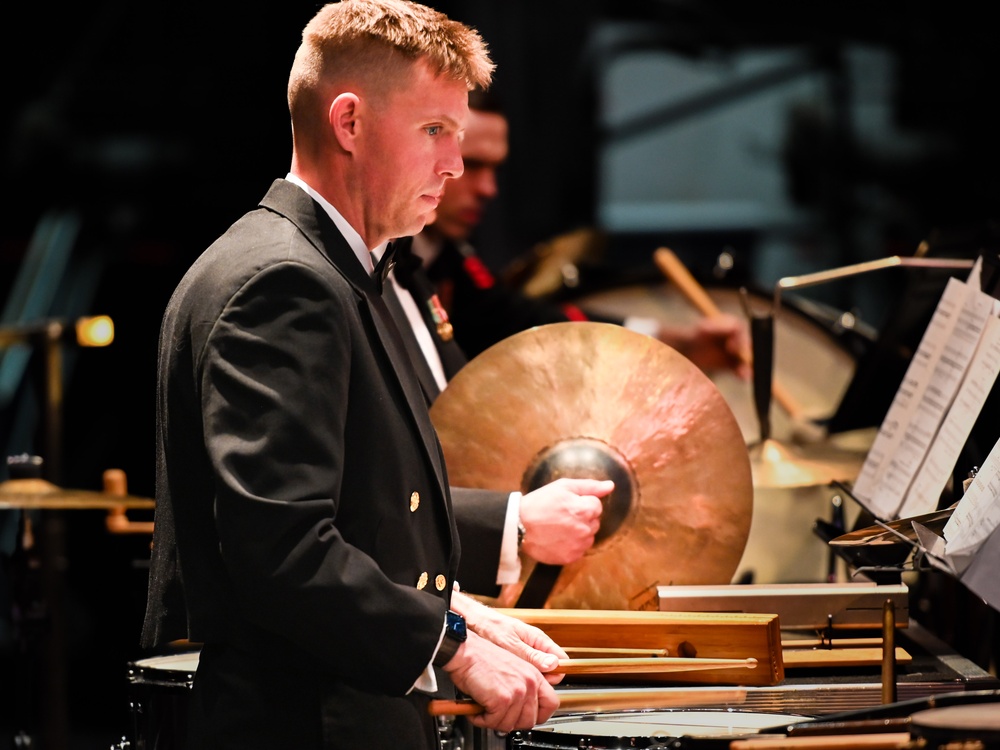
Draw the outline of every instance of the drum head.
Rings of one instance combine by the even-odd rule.
[[[736,738],[756,734],[762,729],[812,720],[806,716],[731,710],[693,709],[660,709],[654,710],[569,714],[555,717],[527,732],[515,732],[510,747],[527,749],[558,748],[646,748],[657,747],[673,740],[669,747],[713,747],[711,740],[720,740],[719,747],[728,747],[729,742]]]
[[[131,663],[129,669],[129,680],[134,684],[147,684],[169,686],[191,687],[198,666],[200,651],[165,655],[142,659]]]
[[[774,377],[802,409],[805,417],[817,421],[826,420],[834,414],[856,370],[855,356],[833,335],[828,325],[786,302],[777,313],[774,330]],[[651,285],[633,285],[593,293],[575,300],[582,308],[595,313],[621,317],[636,316],[656,319],[667,325],[693,324],[701,316],[674,286],[659,282]],[[754,404],[752,385],[727,371],[709,375],[732,409],[748,444],[759,439],[760,427]],[[746,320],[739,289],[716,287],[705,290],[719,309],[741,320]],[[783,409],[775,407],[771,411],[771,437],[783,440],[792,437],[794,425]],[[771,298],[749,290],[749,302],[753,310],[764,311],[771,309]]]

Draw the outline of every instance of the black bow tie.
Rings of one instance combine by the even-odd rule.
[[[413,237],[404,237],[393,242],[396,263],[394,273],[395,279],[403,288],[410,289],[414,271],[421,267],[422,261],[412,250]]]
[[[379,295],[381,295],[386,278],[395,265],[396,242],[390,242],[387,246],[381,258],[375,266],[372,277]]]

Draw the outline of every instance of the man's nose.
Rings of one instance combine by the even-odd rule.
[[[461,176],[464,171],[464,164],[459,147],[456,143],[453,148],[449,148],[439,164],[439,173],[446,178],[456,178]]]

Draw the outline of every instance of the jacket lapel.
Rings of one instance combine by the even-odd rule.
[[[422,438],[428,459],[442,488],[446,488],[447,484],[439,442],[430,419],[425,398],[415,374],[400,333],[374,283],[324,209],[297,186],[284,180],[275,180],[260,206],[278,212],[293,222],[351,285],[366,303],[375,325],[375,329],[392,365],[393,374],[404,392],[411,416]]]

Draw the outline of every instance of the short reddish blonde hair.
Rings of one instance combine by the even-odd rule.
[[[292,66],[288,86],[288,102],[293,122],[310,130],[312,118],[323,117],[331,86],[363,84],[370,95],[381,96],[406,83],[405,73],[415,61],[424,60],[439,74],[465,83],[469,89],[489,87],[495,66],[491,60],[485,43],[477,31],[431,8],[406,0],[343,0],[324,5],[304,28],[301,43]]]

